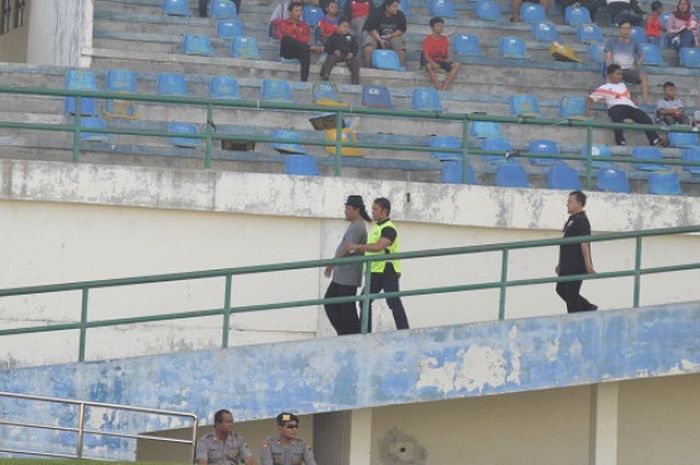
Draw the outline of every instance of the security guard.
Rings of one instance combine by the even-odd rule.
[[[234,423],[232,413],[228,410],[223,409],[216,412],[214,416],[214,430],[200,438],[197,442],[195,460],[197,465],[238,465],[244,463],[247,465],[255,465],[255,461],[252,454],[241,436],[233,430]]]
[[[373,203],[371,210],[373,219],[376,223],[370,233],[366,245],[360,244],[350,244],[346,246],[348,253],[365,253],[365,255],[379,255],[399,252],[399,245],[398,230],[390,218],[391,204],[387,198],[376,198]],[[375,294],[383,290],[387,292],[394,292],[399,291],[399,279],[401,275],[401,268],[399,260],[375,261],[371,263],[370,293]],[[409,326],[405,310],[399,297],[387,298],[387,304],[392,311],[397,329],[408,329]],[[372,327],[372,301],[370,302],[368,319],[370,332]]]
[[[261,446],[260,451],[261,465],[316,465],[312,450],[301,438],[297,438],[296,434],[299,423],[298,417],[292,413],[284,412],[275,417],[278,427],[278,436],[267,439]]]

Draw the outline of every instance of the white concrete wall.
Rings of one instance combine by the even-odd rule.
[[[64,66],[87,67],[90,63],[89,58],[81,58],[81,52],[84,47],[91,47],[93,30],[93,0],[31,0],[29,13],[27,17],[28,31],[26,58],[27,63]]]
[[[2,230],[0,280],[3,288],[83,280],[110,278],[331,257],[346,225],[341,218],[345,196],[352,193],[362,194],[368,202],[379,194],[393,199],[403,251],[557,237],[565,218],[566,192],[326,178],[287,177],[279,175],[41,162],[0,161],[0,226]],[[88,330],[87,359],[96,359],[215,347],[221,342],[221,317]],[[90,320],[222,307],[223,278],[191,283],[175,283],[96,291],[90,295]],[[595,232],[620,231],[700,223],[700,199],[590,193],[588,212]],[[232,318],[231,344],[247,344],[332,334],[322,310],[310,308],[237,315]],[[500,253],[404,261],[403,289],[500,280]],[[495,290],[405,299],[410,323],[416,328],[496,318],[498,294]],[[317,269],[234,278],[233,305],[322,297],[328,282]],[[0,328],[79,320],[81,296],[77,293],[0,299]],[[17,366],[73,361],[77,356],[77,331],[1,338],[0,364]],[[700,299],[697,271],[643,278],[642,304]],[[507,317],[518,317],[563,313],[564,307],[551,285],[508,289]],[[700,261],[697,235],[645,240],[643,266]],[[514,279],[551,276],[557,260],[557,248],[512,252],[509,276]],[[604,309],[631,306],[632,279],[584,283],[584,294]],[[593,245],[596,270],[607,271],[634,266],[632,241]],[[382,302],[375,325],[376,330],[393,330],[392,317]]]

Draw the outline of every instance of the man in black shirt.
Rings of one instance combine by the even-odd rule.
[[[367,19],[364,28],[365,31],[363,45],[365,61],[365,66],[371,66],[371,59],[372,53],[376,48],[380,48],[393,50],[398,53],[400,64],[404,66],[406,55],[406,45],[402,35],[406,32],[407,28],[406,18],[403,12],[399,10],[400,3],[399,0],[385,0],[382,6],[373,10]]]
[[[555,269],[557,275],[562,276],[594,273],[591,256],[590,242],[579,243],[560,245],[559,262]],[[586,195],[580,191],[570,192],[567,202],[567,210],[570,216],[563,228],[564,237],[587,236],[591,234],[591,226],[584,209],[586,202]],[[584,311],[597,310],[597,306],[592,304],[580,295],[581,281],[557,282],[556,292],[566,303],[568,313]]]

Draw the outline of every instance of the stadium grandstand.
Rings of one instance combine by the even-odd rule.
[[[307,0],[301,4],[269,0],[0,0],[0,423],[0,464],[44,464],[44,460],[299,465],[700,465],[700,127],[700,48],[697,19],[691,2],[462,0]]]

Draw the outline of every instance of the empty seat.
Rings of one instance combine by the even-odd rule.
[[[213,99],[236,100],[240,99],[239,92],[239,85],[236,79],[226,76],[215,76],[211,78],[209,85],[209,97]]]
[[[312,176],[318,176],[320,173],[315,157],[307,154],[294,154],[285,156],[284,161],[284,170],[285,174],[293,175]]]
[[[232,18],[237,16],[237,12],[235,3],[230,0],[211,0],[209,6],[209,12],[210,16],[219,19],[223,19]]]
[[[602,64],[605,60],[605,53],[604,46],[598,43],[594,43],[589,46],[588,53],[590,62],[594,63],[598,63]]]
[[[343,128],[341,132],[341,141],[343,144],[348,143],[359,143],[357,135],[351,128]],[[361,148],[343,146],[341,149],[341,156],[351,156],[355,157],[364,155]],[[337,135],[336,128],[326,130],[326,141],[334,143],[336,142]],[[336,146],[326,146],[325,149],[328,154],[335,155],[336,151]]]
[[[495,182],[497,186],[504,187],[512,187],[525,188],[529,187],[529,183],[527,173],[519,162],[515,160],[510,160],[507,162],[498,164],[495,173]]]
[[[452,45],[453,53],[459,56],[480,56],[480,44],[478,36],[472,34],[458,33],[453,37]]]
[[[499,42],[499,53],[501,58],[510,58],[521,59],[526,58],[526,49],[525,42],[521,38],[517,37],[502,37]]]
[[[555,141],[543,139],[529,141],[528,152],[533,155],[559,155],[558,145]],[[550,166],[562,162],[557,158],[529,158],[531,164],[542,166]]]
[[[476,13],[477,17],[482,20],[489,21],[499,21],[501,18],[501,12],[499,4],[493,0],[480,0],[477,2]]]
[[[651,173],[648,180],[649,193],[656,195],[681,195],[682,193],[678,174],[672,170],[667,171],[659,171]]]
[[[80,91],[98,91],[97,87],[95,74],[90,70],[71,69],[67,71],[65,78],[65,87],[67,90]],[[80,111],[80,115],[97,115],[97,100],[91,97],[81,98]],[[76,97],[66,97],[64,104],[64,109],[66,113],[72,114],[76,114]]]
[[[340,99],[340,93],[338,87],[335,83],[326,81],[322,81],[313,83],[312,91],[314,102],[319,105],[326,106],[347,106],[348,104]]]
[[[661,14],[660,20],[662,27],[663,30],[665,31],[667,28],[668,19],[671,14],[672,13],[666,12]]]
[[[163,0],[163,13],[168,15],[179,16],[191,16],[191,12],[189,8],[189,0]]]
[[[597,179],[597,189],[604,192],[623,193],[629,193],[629,185],[627,176],[625,172],[617,168],[611,166],[611,167],[602,168],[598,170]]]
[[[388,88],[384,86],[374,85],[364,85],[362,91],[362,105],[369,108],[393,108],[393,106]]]
[[[689,162],[700,163],[700,147],[696,146],[685,148],[682,153],[682,161]],[[700,174],[700,165],[696,166],[684,165],[683,169],[691,174],[696,175]]]
[[[303,22],[307,24],[312,27],[317,27],[320,21],[323,17],[324,13],[322,9],[316,6],[306,5],[303,10]]]
[[[372,64],[374,68],[390,70],[403,71],[406,69],[401,66],[398,54],[394,50],[382,49],[375,49],[372,53],[371,57],[372,59]]]
[[[209,37],[205,35],[195,34],[184,34],[182,42],[182,52],[188,55],[213,56],[213,54]]]
[[[484,138],[497,137],[501,136],[500,124],[495,122],[477,121],[471,122],[469,132],[472,137]]]
[[[242,22],[237,18],[232,18],[228,19],[220,20],[217,24],[217,37],[220,38],[232,39],[234,37],[240,37],[244,36],[244,28]]]
[[[534,95],[515,95],[508,98],[509,104],[510,112],[512,115],[523,116],[539,116],[540,111],[537,99]]]
[[[565,10],[565,24],[569,25],[588,24],[592,23],[592,22],[589,10],[585,6],[581,6],[569,5]]]
[[[547,175],[547,187],[551,189],[579,190],[581,185],[578,173],[576,170],[567,164],[562,162],[552,166]]]
[[[631,30],[630,36],[633,41],[639,44],[643,44],[647,43],[646,33],[644,28],[638,26],[634,26]],[[646,62],[646,59],[643,61]]]
[[[420,87],[414,89],[412,96],[412,110],[433,111],[441,111],[443,110],[438,92],[434,88]]]
[[[684,147],[698,146],[699,142],[697,133],[692,133],[670,132],[668,136],[671,147],[686,148]]]
[[[177,73],[161,73],[158,75],[157,86],[157,91],[159,96],[184,97],[188,97],[189,94],[184,75]]]
[[[291,87],[287,81],[272,79],[265,79],[262,81],[261,92],[261,100],[271,102],[294,103]]]
[[[483,155],[482,159],[490,163],[497,163],[507,161],[506,154],[514,149],[507,138],[501,137],[489,137],[481,140],[481,150],[488,151],[501,152],[497,155]]]
[[[430,143],[430,148],[440,148],[461,149],[461,144],[460,140],[452,136],[431,136]],[[436,159],[440,160],[461,159],[462,157],[460,153],[452,152],[432,151],[431,156]]]
[[[403,12],[407,17],[410,13],[410,0],[402,0],[401,2],[400,0],[399,10]],[[343,11],[343,8],[345,4],[346,0],[340,0],[339,5],[339,11]]]
[[[655,44],[646,43],[639,43],[640,49],[644,57],[644,61],[643,61],[645,65],[653,65],[657,66],[665,64],[662,59],[661,51],[659,46]]]
[[[234,58],[249,59],[260,60],[260,54],[257,41],[254,37],[234,37],[232,41],[232,47],[231,51]]]
[[[171,122],[168,127],[168,131],[171,135],[170,141],[174,146],[189,148],[195,148],[199,146],[199,138],[182,137],[185,135],[197,135],[197,129],[195,125],[191,123]]]
[[[531,32],[533,40],[541,42],[547,42],[558,41],[559,39],[558,33],[554,24],[550,23],[542,22],[540,23],[532,24],[532,28]]]
[[[694,48],[685,47],[680,49],[679,56],[681,65],[690,68],[700,68],[700,49]]]
[[[579,96],[564,96],[560,98],[558,108],[559,116],[563,118],[584,118],[585,114],[586,98]]]
[[[664,170],[664,166],[658,163],[651,163],[645,161],[660,161],[662,158],[662,154],[659,149],[652,147],[636,147],[632,149],[632,158],[639,162],[634,163],[635,169],[646,171],[657,171]]]
[[[128,93],[137,93],[137,85],[135,73],[127,69],[112,69],[107,72],[106,80],[107,86],[107,90],[111,92]],[[135,107],[133,102],[124,100],[107,100],[105,103],[105,114],[111,117],[122,118],[131,118],[135,117]]]
[[[442,183],[457,184],[463,184],[463,164],[462,160],[446,160],[441,165],[441,177]],[[475,175],[473,169],[470,164],[467,164],[467,184],[473,185],[477,184]]]
[[[579,24],[577,28],[577,33],[576,37],[579,42],[588,43],[599,43],[604,41],[602,33],[600,27],[595,24]]]
[[[546,20],[546,14],[544,8],[539,4],[527,2],[522,2],[520,8],[520,16],[522,21],[529,24],[535,24],[543,22]]]
[[[307,153],[305,149],[300,146],[297,142],[301,140],[300,136],[297,132],[284,129],[275,129],[272,134],[272,138],[277,139],[283,139],[285,142],[272,142],[272,148],[281,153],[290,153],[303,154]]]
[[[593,144],[591,148],[592,163],[592,167],[597,169],[610,167],[614,167],[612,160],[612,152],[609,146],[599,144]],[[581,152],[582,156],[587,157],[587,147],[588,146],[584,145]],[[583,162],[585,166],[585,161],[583,161]]]
[[[86,128],[102,130],[106,129],[106,124],[103,119],[96,117],[86,117],[80,119],[81,126],[80,141],[91,141],[106,142],[111,141],[112,137],[111,134],[107,134],[98,132],[85,132],[81,130]]]
[[[429,8],[431,16],[438,16],[452,18],[456,17],[454,6],[452,0],[429,0]]]

